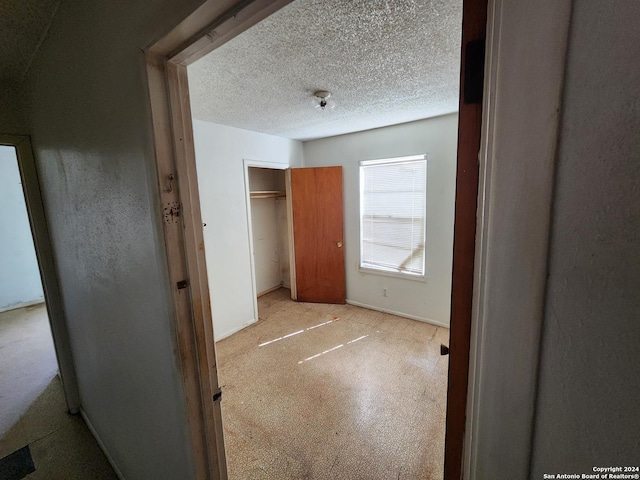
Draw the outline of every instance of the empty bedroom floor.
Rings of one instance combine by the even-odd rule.
[[[448,344],[449,330],[428,324],[353,306],[291,302],[288,290],[281,289],[259,298],[260,321],[253,325],[217,343],[220,382],[223,391],[222,406],[229,475],[232,479],[442,479],[443,469],[448,357],[439,356],[440,343]]]

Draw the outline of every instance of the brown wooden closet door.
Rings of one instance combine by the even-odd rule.
[[[343,238],[343,198],[342,167],[320,167],[316,168],[298,168],[290,170],[293,222],[297,300],[307,302],[330,303],[344,304],[346,296]]]

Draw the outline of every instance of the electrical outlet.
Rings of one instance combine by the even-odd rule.
[[[387,289],[385,288],[383,288],[383,297],[387,297]]]

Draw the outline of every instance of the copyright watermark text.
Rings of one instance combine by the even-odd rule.
[[[582,472],[578,473],[574,472],[570,473],[544,473],[542,478],[546,480],[564,480],[569,479],[586,480],[590,479],[605,480],[632,479],[636,480],[640,478],[640,466],[594,466],[591,472]]]

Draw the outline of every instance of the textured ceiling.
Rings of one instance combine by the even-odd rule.
[[[59,0],[0,0],[0,30],[2,37],[0,44],[0,82],[16,83],[22,80],[40,44],[44,38],[59,4]]]
[[[300,140],[325,137],[416,120],[457,111],[458,98],[462,0],[297,0],[188,67],[193,117],[197,119]],[[312,92],[322,89],[331,91],[336,109],[323,111],[313,108]]]

